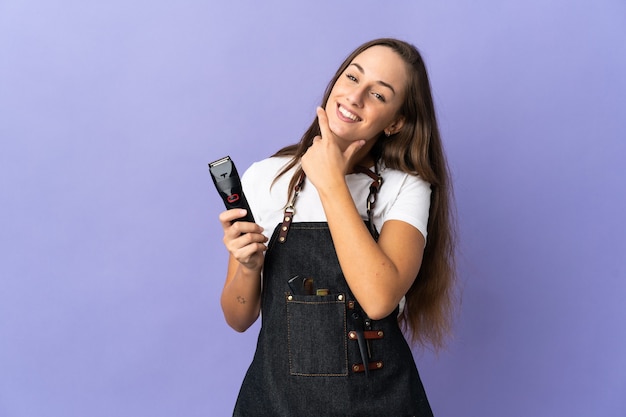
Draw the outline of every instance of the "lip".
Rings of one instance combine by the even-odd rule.
[[[356,123],[361,121],[362,120],[360,116],[352,111],[347,109],[346,107],[341,105],[342,104],[337,103],[336,113],[338,118],[343,121],[347,123]],[[343,110],[348,112],[356,117],[356,120],[353,120],[353,119],[346,116],[342,113],[340,109],[344,109]]]

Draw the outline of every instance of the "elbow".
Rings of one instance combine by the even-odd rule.
[[[367,316],[368,317],[373,320],[381,320],[387,317],[394,312],[399,303],[390,300],[386,301],[378,300],[373,300],[368,303],[359,303],[361,307]]]
[[[401,290],[393,291],[388,288],[368,288],[366,291],[361,293],[353,292],[363,312],[372,320],[382,320],[394,313],[400,302],[404,294]]]
[[[364,309],[364,311],[370,319],[375,320],[381,320],[389,316],[395,309],[394,307],[394,309],[386,310],[379,309],[374,311],[370,312]]]
[[[225,315],[225,320],[229,327],[230,327],[238,333],[242,333],[249,329],[256,320],[257,316],[249,320],[239,319],[232,319]]]
[[[232,324],[227,322],[230,327],[234,330],[239,333],[244,333],[250,326],[241,325],[233,323]]]
[[[249,329],[256,321],[260,315],[260,308],[244,310],[234,310],[223,308],[223,312],[224,318],[229,327],[238,332],[242,333]]]

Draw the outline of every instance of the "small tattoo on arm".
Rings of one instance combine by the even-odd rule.
[[[240,304],[244,304],[246,303],[246,299],[245,298],[241,296],[237,296],[237,300]]]

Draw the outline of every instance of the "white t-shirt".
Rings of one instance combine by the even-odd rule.
[[[383,180],[374,208],[374,223],[378,231],[381,231],[384,222],[391,219],[404,221],[416,227],[426,239],[431,192],[430,184],[419,177],[400,171],[382,167],[380,173]],[[287,204],[288,192],[287,188],[295,170],[294,168],[282,176],[272,185],[277,174],[289,161],[291,157],[273,157],[252,164],[242,177],[242,186],[256,222],[264,228],[264,234],[269,238],[278,224],[282,222],[284,209]],[[318,192],[312,184],[305,182],[304,186],[297,198],[295,206],[294,222],[327,222]],[[356,173],[345,176],[347,183],[356,206],[363,219],[367,221],[367,199],[372,178],[364,174]]]

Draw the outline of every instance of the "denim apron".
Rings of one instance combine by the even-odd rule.
[[[294,222],[290,227],[288,237],[284,242],[279,238],[281,225],[274,230],[265,257],[261,304],[262,322],[255,355],[242,384],[233,415],[237,417],[251,416],[304,417],[349,416],[378,417],[433,416],[410,349],[399,327],[397,319],[398,309],[382,320],[370,320],[364,313],[351,293],[340,267],[327,223],[323,222]]]

